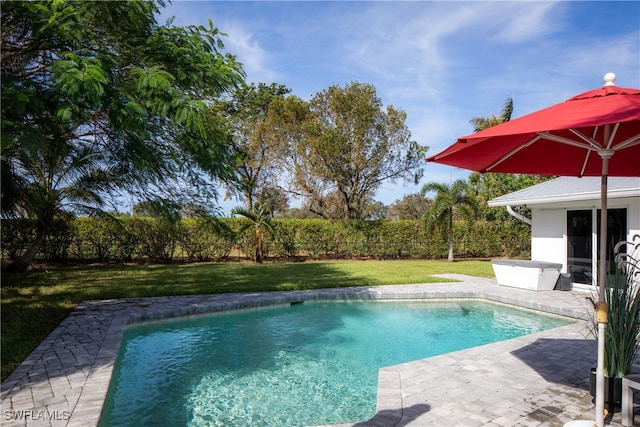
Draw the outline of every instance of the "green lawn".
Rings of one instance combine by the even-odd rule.
[[[154,265],[148,266],[86,266],[36,270],[22,274],[3,274],[1,293],[1,373],[3,381],[49,333],[83,300],[176,295],[315,289],[354,286],[373,286],[395,284],[443,282],[429,275],[444,273],[458,273],[486,277],[494,277],[490,261],[473,260],[450,263],[445,261],[412,261],[349,261],[253,264],[243,263]]]

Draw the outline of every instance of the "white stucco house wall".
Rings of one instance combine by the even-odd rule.
[[[597,272],[600,196],[601,177],[561,177],[534,186],[493,199],[487,203],[492,207],[506,207],[525,206],[531,209],[531,218],[520,218],[531,223],[531,260],[562,264],[561,273],[569,274],[575,288],[591,289],[595,284]],[[608,205],[609,251],[613,252],[613,245],[621,240],[634,241],[640,244],[640,177],[608,177]],[[630,253],[634,248],[628,245],[627,249]]]

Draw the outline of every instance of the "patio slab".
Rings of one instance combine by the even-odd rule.
[[[509,340],[381,369],[379,373],[377,412],[373,419],[347,426],[561,426],[572,419],[593,419],[594,406],[588,392],[588,371],[595,365],[596,343],[588,335],[589,310],[585,292],[534,291],[498,286],[495,280],[456,275],[445,275],[461,282],[331,289],[307,291],[164,297],[82,302],[0,386],[2,426],[94,426],[98,423],[124,330],[129,324],[171,318],[289,303],[306,300],[380,299],[434,299],[457,298],[483,299],[580,319],[574,324]],[[620,415],[607,416],[607,425],[620,426]]]

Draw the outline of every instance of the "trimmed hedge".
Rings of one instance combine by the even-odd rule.
[[[231,257],[250,258],[253,250],[253,235],[239,233],[243,218],[226,218],[218,219],[192,218],[175,221],[146,217],[84,218],[57,219],[46,242],[45,248],[39,256],[47,261],[76,260],[95,260],[105,262],[147,261],[166,262],[178,260],[209,261],[227,260]],[[445,232],[436,231],[427,235],[421,221],[401,220],[349,221],[334,221],[318,219],[275,219],[276,234],[264,236],[264,256],[274,259],[320,259],[365,258],[387,259],[396,258],[447,258],[448,240]],[[471,225],[459,221],[454,224],[454,257],[527,257],[530,252],[530,228],[514,221],[495,223],[478,221]],[[12,259],[22,254],[35,237],[35,223],[29,220],[2,220],[2,258]]]

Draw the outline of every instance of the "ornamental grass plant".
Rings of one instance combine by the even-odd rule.
[[[617,271],[615,278],[614,285],[607,289],[606,296],[608,307],[608,321],[606,327],[604,369],[605,376],[616,378],[621,378],[630,373],[638,346],[638,341],[640,334],[640,284],[634,279],[634,274]]]

